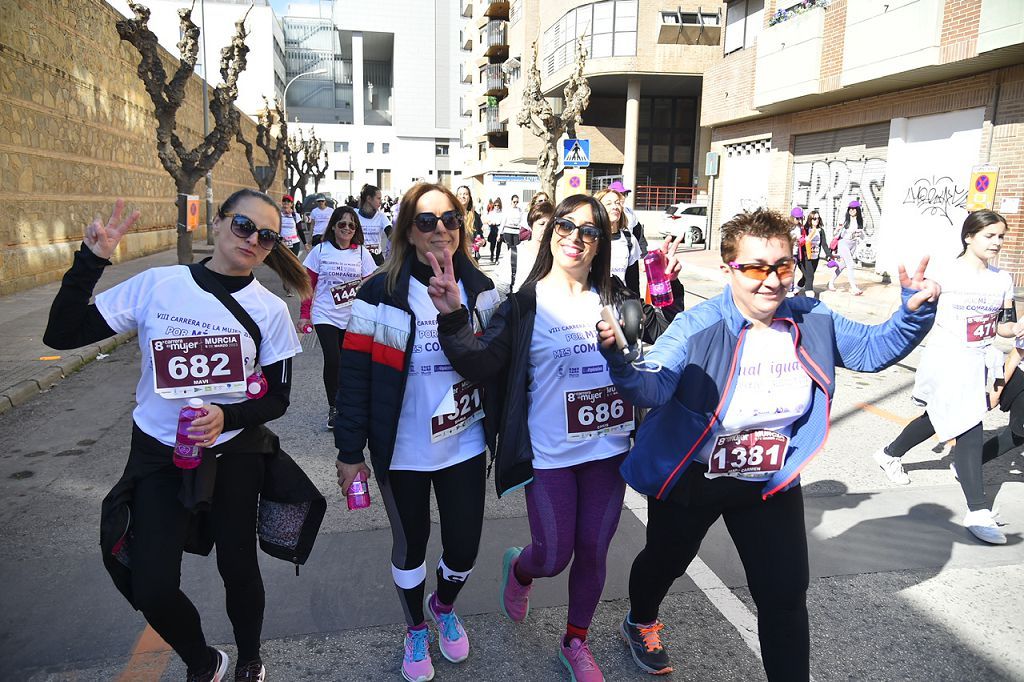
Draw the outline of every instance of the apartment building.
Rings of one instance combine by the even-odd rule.
[[[720,59],[724,5],[720,2],[665,3],[658,0],[460,0],[464,23],[462,46],[466,59],[460,75],[472,88],[462,99],[464,121],[461,142],[469,158],[465,170],[479,196],[506,198],[514,192],[529,197],[539,186],[534,169],[540,143],[530,130],[516,125],[526,73],[532,61],[535,41],[543,89],[557,112],[561,107],[562,91],[573,70],[575,41],[583,35],[589,55],[584,72],[593,91],[577,136],[590,140],[591,154],[588,181],[592,188],[606,185],[616,179],[637,190],[633,196],[644,207],[664,208],[668,203],[692,196],[695,187],[705,186],[701,162],[711,140],[708,131],[702,131],[699,116],[704,71]]]
[[[700,121],[711,128],[711,150],[719,154],[720,164],[712,195],[712,227],[743,209],[767,206],[787,211],[793,206],[820,210],[827,230],[840,223],[850,200],[859,199],[864,210],[868,237],[857,256],[880,272],[895,273],[898,262],[915,264],[926,252],[939,259],[960,253],[959,234],[972,193],[972,172],[987,163],[996,189],[993,208],[1006,214],[1010,230],[999,265],[1014,272],[1018,286],[1024,284],[1024,238],[1020,202],[1024,181],[1024,5],[1016,0],[816,0],[808,4],[786,0],[728,0],[721,60],[706,71]]]

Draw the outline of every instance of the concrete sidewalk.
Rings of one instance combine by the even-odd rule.
[[[51,304],[60,286],[59,281],[0,298],[0,414],[23,404],[41,392],[48,390],[70,374],[120,345],[134,339],[135,333],[119,334],[96,344],[68,351],[55,351],[42,343]],[[175,249],[112,265],[106,269],[96,289],[97,294],[150,268],[173,264],[177,261]],[[197,244],[196,254],[202,256],[203,246]]]

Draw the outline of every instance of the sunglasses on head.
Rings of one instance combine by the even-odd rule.
[[[728,263],[729,267],[739,271],[746,277],[759,281],[765,281],[774,271],[781,280],[792,278],[794,271],[794,260],[788,257],[780,260],[772,265],[757,263],[740,263],[733,261]]]
[[[554,225],[553,229],[558,236],[563,238],[572,235],[574,231],[579,230],[580,236],[583,242],[588,244],[596,242],[600,238],[602,234],[601,230],[595,226],[590,224],[579,226],[565,218],[554,218],[552,221]]]
[[[251,235],[256,233],[258,237],[258,242],[259,246],[266,250],[271,250],[280,242],[281,238],[280,234],[268,228],[258,228],[256,224],[248,217],[242,214],[226,214],[223,216],[231,218],[230,229],[234,235],[244,240],[248,240]]]
[[[464,224],[463,217],[459,211],[453,210],[449,210],[439,215],[429,212],[418,213],[413,219],[413,223],[420,232],[429,233],[435,231],[438,220],[442,223],[447,230],[452,231],[461,230]]]

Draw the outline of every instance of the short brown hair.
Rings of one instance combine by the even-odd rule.
[[[543,200],[534,205],[529,211],[527,221],[528,226],[532,227],[535,222],[540,219],[546,217],[550,219],[554,214],[554,207],[550,202]]]
[[[791,231],[792,227],[790,220],[777,211],[760,208],[752,212],[745,211],[734,216],[728,221],[722,225],[721,254],[723,262],[729,263],[735,259],[739,242],[745,235],[767,240],[777,239],[785,243],[792,249],[793,239]]]

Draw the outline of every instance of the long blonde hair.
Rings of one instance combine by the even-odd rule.
[[[397,285],[400,272],[409,253],[413,247],[409,240],[409,234],[412,229],[417,229],[413,226],[418,200],[433,190],[444,194],[449,201],[452,208],[462,214],[464,224],[459,236],[459,249],[473,268],[477,267],[472,255],[470,243],[471,237],[465,226],[465,209],[452,191],[443,184],[419,183],[409,189],[401,199],[401,208],[394,224],[391,236],[391,247],[389,256],[377,273],[386,277],[386,292],[392,294]]]
[[[613,233],[623,230],[627,226],[626,221],[626,216],[624,204],[624,195],[615,190],[607,188],[594,193],[594,198],[603,203],[603,198],[610,194],[614,194],[620,201],[621,207],[619,220],[615,223],[611,223],[611,226]]]

